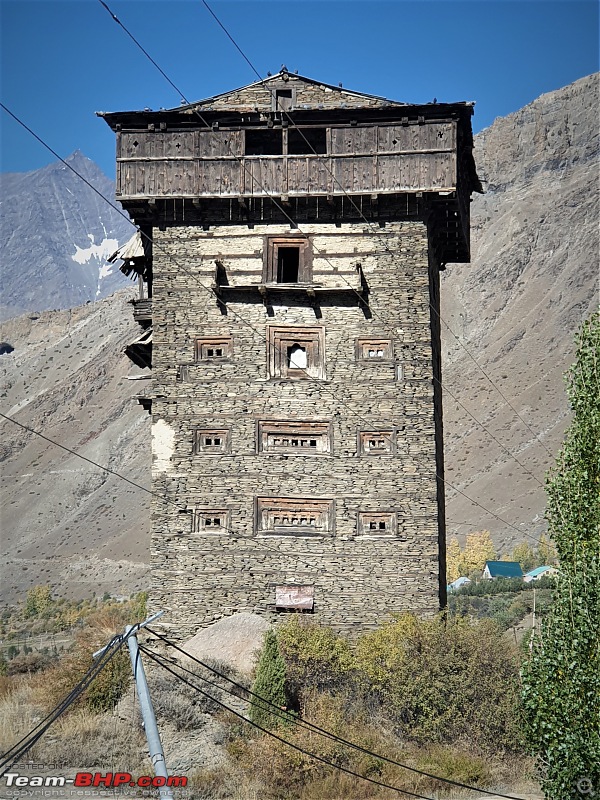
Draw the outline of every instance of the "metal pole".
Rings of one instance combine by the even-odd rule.
[[[135,626],[127,626],[125,630],[134,676],[136,683],[142,716],[151,760],[156,776],[169,777],[149,690],[138,644],[136,634],[131,632]],[[171,787],[165,785],[159,788],[159,797],[169,800],[173,797]]]

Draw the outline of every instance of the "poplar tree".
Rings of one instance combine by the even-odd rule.
[[[594,314],[583,326],[578,335],[576,361],[567,375],[567,391],[574,416],[554,468],[547,478],[547,516],[550,534],[559,557],[559,575],[551,609],[541,628],[541,635],[533,641],[530,658],[524,663],[522,698],[526,737],[532,753],[538,757],[546,800],[580,800],[585,796],[600,796],[600,315]]]
[[[257,667],[255,679],[251,691],[268,702],[261,702],[259,698],[252,697],[250,708],[250,717],[252,721],[264,728],[270,729],[278,726],[282,721],[281,717],[286,708],[285,678],[286,674],[285,662],[280,654],[276,634],[270,629],[266,634],[263,646]]]

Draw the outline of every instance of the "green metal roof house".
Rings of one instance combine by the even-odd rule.
[[[513,578],[522,578],[523,576],[522,568],[518,562],[508,561],[486,561],[482,576],[485,579],[492,579],[500,577]]]

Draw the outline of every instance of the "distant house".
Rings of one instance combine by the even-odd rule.
[[[543,577],[558,574],[558,570],[554,567],[550,566],[540,566],[530,571],[525,574],[523,580],[528,583],[532,581],[536,581]]]
[[[448,592],[453,592],[458,590],[471,583],[471,580],[467,577],[461,576],[447,586]]]
[[[508,561],[486,561],[482,576],[483,579],[492,579],[501,577],[508,578],[522,578],[523,576],[522,568],[518,562]]]

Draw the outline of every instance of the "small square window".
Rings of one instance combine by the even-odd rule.
[[[374,339],[360,338],[356,340],[356,359],[359,361],[368,361],[389,360],[393,358],[393,347],[391,339]]]
[[[227,535],[230,531],[230,513],[227,509],[201,508],[194,508],[192,515],[192,533],[203,533],[221,535]]]
[[[397,516],[395,512],[358,512],[357,531],[358,535],[371,536],[393,536],[397,535]]]
[[[358,435],[359,454],[364,455],[390,455],[395,452],[396,440],[395,429],[389,429],[378,431],[360,431]]]
[[[265,240],[263,271],[263,279],[265,283],[291,284],[310,283],[312,279],[312,249],[308,238],[299,236],[277,237],[267,236]]]
[[[226,429],[212,430],[202,429],[197,429],[192,433],[194,434],[193,443],[193,454],[216,454],[229,452],[230,448],[230,430]]]
[[[324,331],[323,327],[307,328],[279,327],[268,326],[268,357],[269,375],[273,378],[304,379],[316,378],[321,379],[325,378],[324,348]]]
[[[289,88],[281,88],[272,90],[272,110],[275,111],[285,112],[293,109],[295,104],[295,97],[296,93],[295,89]]]
[[[195,339],[195,361],[223,360],[231,357],[233,352],[233,341],[231,337],[210,337],[212,338]]]

